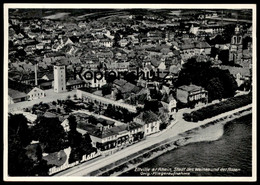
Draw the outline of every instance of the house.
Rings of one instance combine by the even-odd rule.
[[[44,49],[45,43],[40,43],[36,45],[36,49],[38,49],[39,50]]]
[[[135,85],[128,82],[126,83],[122,86],[119,88],[117,89],[121,92],[124,99],[128,98],[128,97],[137,93],[141,90],[141,88],[136,86]]]
[[[134,118],[134,122],[138,123],[144,126],[144,136],[150,135],[160,131],[159,129],[161,121],[156,114],[151,111],[143,111],[145,112],[141,112],[138,116]]]
[[[100,129],[94,126],[90,126],[86,127],[86,129],[90,135],[92,142],[93,145],[99,150],[103,152],[113,149],[126,146],[139,141],[139,140],[143,138],[143,126],[140,124],[133,122],[130,123],[112,127],[108,129],[104,130],[100,130]]]
[[[54,76],[53,72],[49,73],[46,73],[48,74],[43,75],[41,79],[48,81],[53,81],[54,80]]]
[[[162,71],[166,70],[166,68],[165,61],[163,61],[159,64],[158,69]]]
[[[100,72],[92,71],[87,71],[84,76],[85,77],[85,81],[88,85],[89,83],[89,87],[94,88],[99,88],[106,84],[106,82],[107,84],[106,79],[104,75],[99,73]],[[96,76],[94,77],[93,78],[93,73]]]
[[[186,42],[182,44],[180,48],[181,52],[181,55],[182,59],[186,60],[194,56],[199,56],[197,55],[204,54],[209,55],[211,52],[211,46],[205,41],[202,41],[198,42]]]
[[[177,88],[176,96],[177,100],[178,101],[185,106],[191,107],[195,107],[200,105],[203,104],[207,104],[208,100],[208,92],[203,88],[202,87],[191,84],[192,85],[184,85]]]
[[[27,101],[28,99],[28,95],[26,93],[15,90],[8,88],[8,104],[12,104],[23,101]]]
[[[119,41],[119,45],[122,47],[124,47],[128,44],[128,40],[126,39],[122,39]]]
[[[129,69],[130,63],[128,62],[110,62],[112,63],[108,63],[104,65],[106,66],[108,70],[119,71],[128,71]]]
[[[161,103],[165,110],[167,110],[168,114],[172,116],[176,113],[177,107],[177,101],[173,98],[172,94],[169,94],[165,93],[161,100]]]
[[[87,83],[83,80],[76,79],[74,80],[68,80],[66,86],[67,84],[67,89],[70,90],[76,89],[84,87],[87,87]]]
[[[99,40],[100,47],[101,46],[108,47],[112,47],[113,43],[113,41],[111,39],[107,38],[103,38]]]
[[[37,87],[35,87],[26,95],[28,95],[28,99],[31,100],[38,99],[42,98],[46,96],[46,93],[44,92],[45,91]]]
[[[120,88],[127,83],[127,81],[123,79],[115,79],[113,83],[116,88]]]
[[[33,39],[39,36],[38,35],[37,33],[29,32],[28,35],[29,38]]]
[[[108,106],[110,104],[115,106],[116,107],[121,107],[126,109],[130,111],[131,112],[136,113],[136,106],[130,105],[119,101],[115,101],[110,98],[106,98],[99,95],[95,95],[94,93],[89,93],[89,89],[83,88],[79,89],[77,89],[77,97],[84,100],[84,101],[89,102],[90,102],[101,105],[102,106]]]
[[[238,87],[240,86],[247,81],[250,80],[251,76],[251,71],[249,66],[242,67],[230,66],[226,66],[222,65],[220,68],[220,69],[225,70],[229,70],[230,74],[232,74],[234,77],[237,83]]]

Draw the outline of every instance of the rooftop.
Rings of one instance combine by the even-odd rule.
[[[159,120],[158,116],[153,112],[151,111],[143,111],[145,112],[141,112],[136,118],[140,119],[146,123],[149,123],[154,122]]]
[[[184,85],[177,88],[179,89],[190,92],[198,91],[203,90],[203,88],[199,86],[192,84],[190,85]]]
[[[22,98],[27,97],[27,94],[26,93],[15,90],[9,88],[8,91],[8,95],[14,99]]]

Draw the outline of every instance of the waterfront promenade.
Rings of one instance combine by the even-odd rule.
[[[233,114],[240,111],[245,110],[252,108],[252,104],[246,106],[227,112],[218,115],[214,117],[197,122],[188,122],[183,119],[183,113],[189,112],[194,110],[188,109],[183,109],[178,112],[176,116],[177,122],[173,122],[164,132],[163,134],[158,133],[155,138],[155,135],[148,136],[146,139],[119,151],[109,156],[105,157],[103,156],[96,159],[79,165],[57,174],[54,176],[63,176],[62,178],[69,176],[89,176],[90,173],[101,168],[105,166],[113,163],[121,159],[123,159],[132,154],[134,154],[141,150],[142,150],[152,145],[157,144],[163,141],[175,138],[180,134],[192,129],[199,127],[208,123],[219,119],[224,118]]]

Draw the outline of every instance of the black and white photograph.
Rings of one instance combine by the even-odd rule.
[[[256,37],[256,4],[91,4],[6,4],[4,6],[4,156],[3,176],[5,181],[156,181],[256,181]]]

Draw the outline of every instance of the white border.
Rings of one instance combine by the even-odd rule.
[[[164,181],[168,182],[177,181],[201,181],[199,182],[208,181],[220,182],[227,181],[239,181],[243,182],[250,181],[256,181],[257,168],[256,167],[257,161],[256,157],[257,155],[256,146],[257,148],[256,132],[257,128],[256,127],[256,4],[31,4],[4,4],[4,73],[4,127],[3,132],[4,149],[4,153],[3,157],[4,161],[4,169],[3,171],[4,181]],[[96,9],[106,9],[110,8],[117,9],[145,8],[146,9],[221,9],[252,9],[253,13],[253,19],[252,26],[253,30],[252,34],[253,42],[253,68],[252,72],[253,78],[253,110],[252,129],[253,133],[252,138],[252,177],[126,177],[58,177],[9,177],[7,173],[7,155],[8,131],[7,127],[8,113],[8,64],[8,8],[31,8],[66,9]]]

